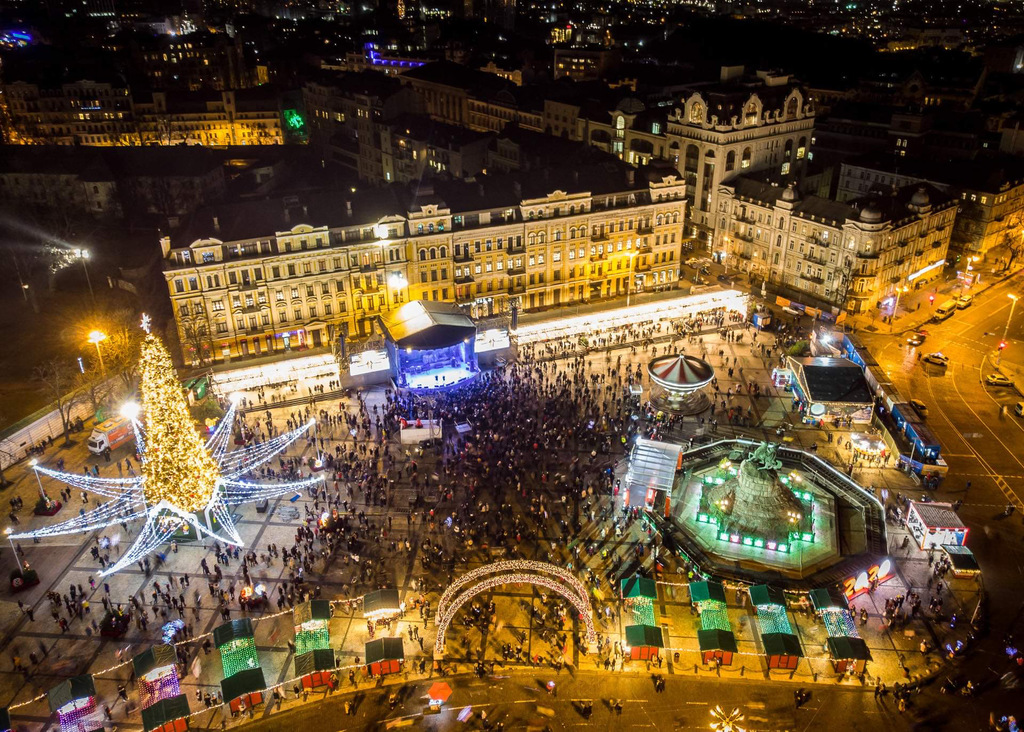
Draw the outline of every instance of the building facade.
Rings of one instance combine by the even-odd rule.
[[[537,195],[509,180],[495,181],[493,189],[481,190],[478,185],[451,181],[438,190],[423,186],[402,198],[390,187],[345,199],[332,195],[304,203],[294,196],[277,202],[260,201],[198,214],[191,227],[161,239],[165,277],[185,357],[195,358],[200,350],[219,360],[296,348],[325,346],[344,336],[369,336],[375,317],[415,298],[455,302],[481,317],[517,307],[528,310],[589,301],[644,290],[676,287],[685,210],[685,185],[675,174],[651,174],[644,181],[603,189],[584,185]]]
[[[855,313],[868,311],[904,288],[917,289],[942,275],[956,216],[956,202],[931,185],[912,185],[885,197],[864,199],[849,204],[812,196],[802,197],[793,186],[782,187],[744,177],[720,186],[718,232],[730,266],[749,274],[754,282],[764,282],[795,297],[806,294],[811,304]]]

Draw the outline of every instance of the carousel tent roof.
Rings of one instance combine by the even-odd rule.
[[[132,662],[136,677],[141,677],[156,669],[175,665],[177,661],[176,651],[171,645],[161,644],[152,647],[134,657]]]
[[[404,646],[402,638],[398,637],[384,637],[369,641],[365,645],[366,664],[382,661],[391,660],[404,660]]]
[[[658,626],[646,625],[631,625],[625,627],[625,641],[627,646],[635,647],[644,646],[663,648],[664,644],[663,630]]]
[[[691,602],[699,602],[716,601],[726,603],[726,598],[723,585],[717,582],[711,581],[691,583],[690,586]]]
[[[94,681],[92,675],[80,675],[63,681],[49,690],[47,696],[51,713],[58,711],[70,702],[95,696],[96,692]]]
[[[266,690],[266,685],[262,669],[258,667],[243,670],[228,678],[221,681],[222,693],[224,701],[228,702],[250,693]]]
[[[844,636],[840,637],[830,637],[826,639],[828,650],[833,659],[840,660],[871,660],[871,654],[864,639]]]
[[[727,631],[719,629],[699,629],[697,633],[700,651],[708,651],[719,650],[733,653],[737,652],[737,646],[734,635],[731,631]]]
[[[630,454],[629,465],[626,475],[626,489],[641,488],[645,490],[651,488],[664,492],[670,492],[674,484],[676,470],[682,446],[638,437]]]
[[[237,639],[255,637],[250,618],[241,618],[230,621],[214,629],[213,634],[215,645],[219,647]]]
[[[707,362],[694,356],[683,354],[658,357],[648,364],[648,373],[655,382],[668,389],[682,389],[704,385],[714,377],[714,368]]]
[[[334,649],[315,649],[315,650],[295,656],[295,671],[298,676],[304,676],[319,671],[327,671],[335,669],[337,664]]]
[[[475,338],[476,327],[471,319],[467,316],[455,304],[436,301],[414,300],[387,315],[381,317],[381,322],[387,338],[394,342],[399,348],[428,349],[444,348],[458,344],[468,338]]]
[[[753,607],[772,605],[777,605],[786,608],[786,602],[784,592],[780,589],[766,585],[757,585],[749,588],[749,593]]]
[[[656,584],[654,580],[637,575],[621,580],[620,585],[621,594],[623,598],[629,599],[641,597],[652,599],[656,599],[657,595],[656,590]]]
[[[393,610],[397,611],[400,607],[400,603],[398,590],[394,588],[387,588],[367,593],[363,598],[363,609],[364,615],[382,611]]]
[[[964,524],[952,507],[951,503],[923,502],[911,501],[912,506],[927,527],[936,528],[963,528]]]
[[[849,606],[849,601],[841,591],[836,587],[831,587],[827,588],[820,588],[811,590],[808,594],[813,607],[817,611],[833,609],[847,610]]]
[[[765,655],[772,656],[786,655],[791,656],[803,657],[802,648],[798,638],[794,635],[789,633],[768,633],[762,635],[761,639]]]
[[[168,722],[189,717],[190,711],[187,696],[183,694],[164,699],[142,710],[142,716],[143,726],[146,732],[160,728]]]
[[[330,620],[331,616],[330,607],[330,603],[328,600],[314,599],[296,606],[293,611],[293,621],[296,626],[303,624],[311,620]]]

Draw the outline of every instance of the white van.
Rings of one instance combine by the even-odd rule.
[[[1014,408],[1014,413],[1018,416],[1024,416],[1024,402],[1017,402]]]
[[[953,299],[950,299],[938,306],[935,311],[932,320],[938,322],[944,321],[953,315],[957,309],[957,300]]]

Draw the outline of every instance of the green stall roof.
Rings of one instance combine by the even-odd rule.
[[[660,648],[664,648],[663,629],[657,626],[647,625],[631,625],[625,627],[625,637],[626,645],[632,647],[648,646]]]
[[[148,732],[159,728],[168,722],[189,717],[190,711],[187,696],[182,694],[177,696],[164,699],[142,710],[142,720],[144,729]]]
[[[327,671],[334,670],[337,666],[334,649],[316,649],[306,653],[295,656],[295,671],[297,676],[304,676],[319,671]]]
[[[367,664],[381,661],[392,660],[404,660],[404,645],[401,637],[384,637],[369,641],[365,645],[365,655]]]
[[[866,643],[862,638],[845,637],[831,637],[826,639],[828,650],[833,659],[840,660],[871,660],[871,655]]]
[[[312,620],[331,620],[330,602],[328,600],[316,599],[297,605],[293,611],[293,622],[297,626]]]
[[[803,657],[802,648],[798,638],[795,635],[787,633],[768,633],[761,636],[761,640],[763,645],[765,655],[772,656],[782,656],[780,655]]]
[[[171,645],[161,644],[152,647],[134,657],[132,663],[137,678],[142,677],[156,669],[175,665],[177,661],[176,651]]]
[[[258,667],[241,671],[230,677],[221,681],[222,695],[225,702],[229,702],[246,694],[266,690],[266,685],[262,669]]]
[[[724,588],[722,584],[714,581],[690,583],[689,587],[692,602],[718,601],[726,604],[726,597]]]
[[[786,608],[786,602],[784,592],[780,589],[766,585],[757,585],[749,588],[749,593],[752,605],[756,607],[768,605],[778,605]]]
[[[808,594],[813,607],[817,611],[832,609],[838,609],[845,610],[849,608],[849,601],[843,593],[836,587],[812,589]]]
[[[93,677],[89,675],[80,675],[63,681],[49,690],[47,696],[51,713],[55,712],[71,702],[96,696],[96,691]]]
[[[242,638],[254,638],[254,632],[250,618],[240,618],[229,622],[215,628],[213,632],[214,644],[218,647],[222,646],[234,640]]]
[[[697,631],[699,645],[700,651],[710,651],[719,650],[733,653],[737,652],[737,646],[734,635],[731,631],[727,631],[716,629],[702,629]]]
[[[621,596],[625,599],[641,598],[656,599],[657,595],[655,581],[638,575],[621,580],[620,585]]]

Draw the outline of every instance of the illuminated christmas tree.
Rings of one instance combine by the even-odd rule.
[[[231,545],[242,546],[229,506],[272,498],[307,487],[322,480],[317,476],[290,482],[258,483],[248,479],[253,471],[276,456],[310,429],[312,421],[290,432],[232,451],[228,451],[236,411],[233,403],[205,444],[191,417],[185,395],[165,346],[150,330],[150,319],[143,315],[142,326],[146,332],[140,362],[142,407],[145,425],[136,420],[140,407],[128,404],[122,413],[132,419],[138,450],[142,458],[142,475],[116,479],[56,471],[36,464],[34,470],[78,489],[111,499],[96,508],[61,523],[10,537],[15,540],[91,532],[121,522],[144,520],[144,525],[132,546],[113,564],[106,567],[100,575],[109,575],[157,550],[181,530],[198,538],[208,536]]]

